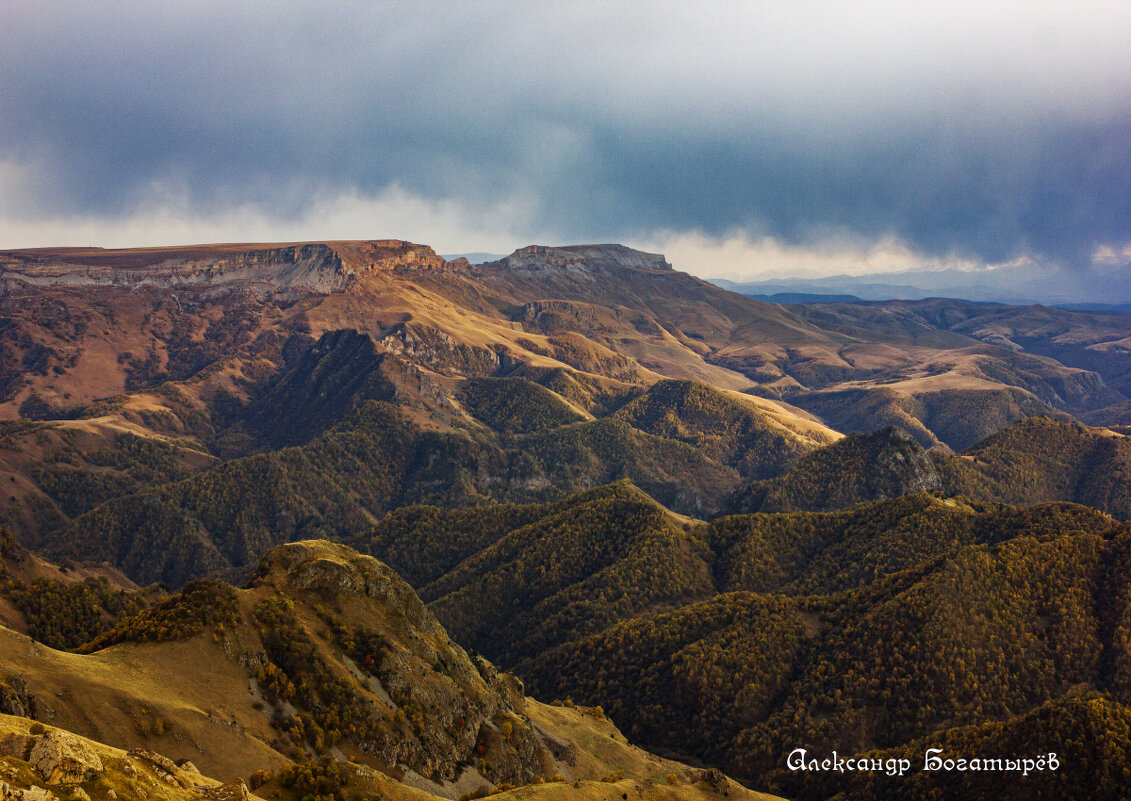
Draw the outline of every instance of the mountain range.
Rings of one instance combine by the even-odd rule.
[[[878,301],[898,299],[911,300],[945,297],[1006,304],[1029,305],[1038,303],[1070,309],[1125,312],[1131,308],[1131,292],[1122,288],[1131,286],[1131,275],[1126,264],[1095,264],[1073,267],[1024,261],[1020,263],[981,269],[915,269],[878,273],[832,275],[814,278],[761,275],[745,281],[713,279],[714,283],[737,292],[750,295],[782,293],[801,293],[811,295],[853,295],[859,300]]]
[[[1131,781],[1126,572],[1131,505],[1131,314],[941,299],[783,304],[759,301],[674,270],[664,257],[616,245],[532,246],[478,265],[400,239],[131,249],[61,248],[0,252],[0,674],[0,750],[6,793],[69,792],[76,785],[92,800],[227,792],[298,801],[477,796],[686,799],[771,792],[787,798],[1118,798]],[[905,778],[794,773],[784,763],[793,747],[898,758],[938,743],[974,754],[1057,751],[1069,770],[1037,776],[928,774]],[[79,780],[55,781],[31,757],[59,744],[87,756]]]

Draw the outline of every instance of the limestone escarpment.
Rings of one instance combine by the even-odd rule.
[[[108,286],[126,288],[208,288],[241,285],[271,291],[290,290],[329,294],[346,291],[366,274],[393,270],[458,269],[467,261],[446,262],[429,247],[398,240],[282,244],[231,244],[137,249],[58,248],[0,252],[0,285],[7,289],[26,287],[71,287]]]

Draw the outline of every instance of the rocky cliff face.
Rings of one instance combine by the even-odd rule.
[[[426,271],[466,271],[470,266],[464,257],[446,261],[428,246],[393,239],[285,244],[227,244],[135,249],[57,248],[0,251],[0,287],[9,290],[21,287],[83,287],[87,286],[181,288],[245,285],[276,289],[289,289],[328,294],[345,291],[369,274]],[[642,252],[616,244],[559,247],[529,246],[487,266],[517,271],[561,270],[586,272],[594,268],[621,268],[672,271],[672,267],[662,255]]]
[[[357,273],[389,271],[444,270],[457,270],[466,267],[467,259],[459,258],[449,262],[437,255],[431,247],[392,239],[330,243],[347,268]]]
[[[45,287],[87,287],[92,286],[178,288],[215,287],[240,284],[261,285],[277,289],[297,289],[323,293],[343,291],[354,279],[337,253],[325,244],[307,244],[292,247],[206,250],[112,251],[25,251],[0,254],[0,280],[8,289],[22,285]]]
[[[58,248],[0,252],[0,286],[7,290],[24,287],[77,287],[106,286],[128,288],[208,288],[240,285],[263,291],[296,290],[326,295],[346,291],[366,275],[385,271],[459,269],[466,265],[466,259],[448,263],[428,247],[398,240],[378,240],[274,245],[244,244],[113,250],[97,248]]]

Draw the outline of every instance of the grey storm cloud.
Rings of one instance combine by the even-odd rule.
[[[896,236],[926,253],[961,253],[992,262],[1024,251],[1080,262],[1100,244],[1131,242],[1131,63],[1123,40],[1131,25],[1131,5],[1031,3],[715,3],[693,13],[686,4],[610,3],[53,4],[0,1],[0,161],[33,177],[20,187],[19,215],[128,215],[165,188],[186,193],[194,207],[214,210],[249,202],[283,219],[336,192],[375,192],[393,183],[423,198],[457,198],[473,205],[518,196],[531,199],[533,224],[564,239],[624,239],[660,229],[722,235],[737,230],[799,244],[826,236]]]

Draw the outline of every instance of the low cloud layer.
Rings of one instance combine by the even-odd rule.
[[[441,251],[502,251],[527,242],[621,241],[702,245],[703,254],[745,243],[743,252],[795,258],[801,271],[840,261],[840,252],[874,260],[903,255],[915,265],[998,264],[1028,258],[1083,268],[1100,251],[1120,254],[1131,240],[1131,70],[1124,39],[1131,21],[1128,3],[863,3],[715,4],[694,13],[686,4],[288,4],[18,3],[0,0],[0,248],[43,244],[398,236],[434,243]],[[740,272],[690,266],[699,273]]]

